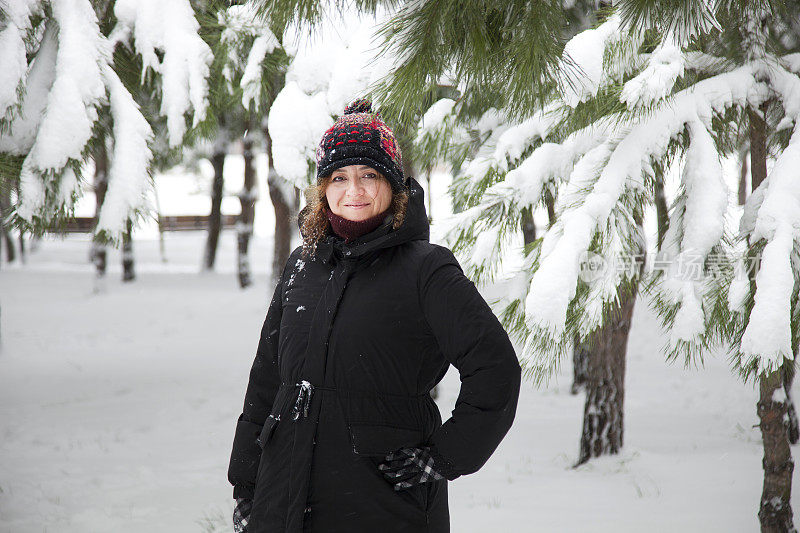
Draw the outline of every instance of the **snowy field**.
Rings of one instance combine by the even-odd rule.
[[[135,240],[138,281],[125,285],[120,280],[119,252],[111,252],[108,280],[98,293],[87,261],[88,237],[43,241],[26,263],[1,269],[2,338],[0,349],[0,532],[226,532],[233,499],[225,476],[233,434],[270,291],[264,273],[271,242],[257,238],[252,257],[257,282],[248,290],[238,290],[234,273],[235,233],[223,232],[218,273],[197,274],[203,233],[167,234],[167,264],[160,262],[156,240]],[[742,385],[729,371],[724,357],[708,356],[706,369],[689,371],[666,363],[656,350],[660,343],[657,322],[644,306],[637,307],[629,346],[624,453],[574,469],[583,407],[582,395],[570,395],[570,364],[544,389],[524,384],[515,425],[482,471],[449,484],[453,533],[506,531],[525,532],[755,532],[762,477],[760,443],[753,386]],[[446,419],[458,393],[458,375],[450,372],[443,383],[439,406]]]

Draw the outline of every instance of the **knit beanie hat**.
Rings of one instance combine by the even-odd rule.
[[[395,192],[406,189],[402,166],[401,151],[393,133],[383,121],[377,112],[372,111],[371,101],[364,99],[357,99],[345,108],[344,113],[324,134],[316,153],[317,163],[317,183],[337,169],[345,166],[359,164],[375,168],[387,178]]]

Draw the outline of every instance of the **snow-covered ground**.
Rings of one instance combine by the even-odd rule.
[[[192,232],[166,235],[167,264],[160,262],[157,240],[135,240],[138,279],[129,285],[120,282],[119,251],[111,252],[109,277],[98,293],[87,259],[87,237],[43,241],[25,264],[0,269],[1,338],[0,351],[0,532],[166,532],[227,531],[232,503],[226,472],[233,432],[271,288],[267,284],[270,242],[257,237],[252,255],[256,284],[244,292],[237,288],[234,271],[235,233],[223,232],[218,273],[197,274],[204,234]],[[570,362],[546,388],[524,384],[515,425],[483,470],[449,484],[453,533],[507,531],[541,532],[756,531],[762,475],[754,389],[733,377],[723,356],[708,356],[705,369],[689,370],[666,364],[657,350],[662,341],[657,322],[644,305],[637,306],[629,347],[624,452],[574,469],[583,407],[582,395],[570,395]],[[458,375],[450,372],[443,383],[439,404],[446,419],[458,393]]]

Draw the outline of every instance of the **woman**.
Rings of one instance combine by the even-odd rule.
[[[301,532],[449,532],[447,481],[480,469],[509,429],[514,418],[520,386],[520,367],[505,331],[448,249],[429,243],[429,226],[420,185],[412,178],[404,179],[400,151],[393,134],[365,100],[356,100],[325,134],[317,152],[317,187],[310,190],[309,203],[299,218],[304,245],[291,252],[266,316],[235,436],[228,474],[237,502],[234,519],[236,530],[252,533]],[[440,381],[451,363],[461,372],[461,390],[452,416],[444,425],[429,392]]]

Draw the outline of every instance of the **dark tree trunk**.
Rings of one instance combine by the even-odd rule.
[[[164,229],[163,220],[158,191],[157,187],[153,187],[153,193],[156,210],[156,217],[158,224],[159,248],[160,256],[162,263],[167,263],[167,260],[165,248]]]
[[[767,168],[766,123],[763,116],[767,109],[767,105],[762,105],[758,111],[748,108],[750,145],[751,181],[751,191],[755,191],[767,177]]]
[[[794,404],[791,390],[794,378],[794,372],[793,363],[787,363],[782,370],[782,382],[787,401],[788,436],[790,444],[797,444],[800,439],[800,428],[798,424],[798,416]],[[797,356],[797,350],[795,350],[795,361]]]
[[[11,191],[10,188],[0,187],[0,262],[1,264],[3,246],[5,246],[7,262],[12,262],[15,260],[16,252],[12,238],[8,226],[3,223],[4,218],[11,212],[11,204],[10,195]]]
[[[99,216],[106,194],[108,183],[107,175],[108,167],[108,156],[105,144],[105,138],[103,137],[99,141],[94,151],[93,157],[95,165],[94,181],[95,203],[95,229],[99,221]],[[106,245],[96,241],[93,241],[90,254],[91,260],[95,266],[96,276],[101,277],[105,276],[107,264],[107,254]]]
[[[122,255],[123,275],[122,280],[126,282],[135,280],[134,261],[132,239],[132,222],[129,217],[126,222],[126,229],[122,237]]]
[[[593,335],[594,344],[588,358],[588,375],[585,383],[586,395],[583,426],[578,460],[576,466],[583,464],[593,457],[618,453],[623,446],[624,384],[627,342],[636,295],[635,291],[631,295],[620,297],[621,306],[607,315],[604,325]]]
[[[524,242],[525,245],[532,243],[536,240],[536,229],[533,214],[533,206],[522,210],[522,230]]]
[[[783,386],[780,370],[760,377],[760,397],[757,407],[764,450],[763,466],[764,470],[764,479],[760,509],[758,514],[762,533],[778,533],[795,532],[792,509],[790,504],[793,461],[789,444],[788,425],[785,420],[787,412],[787,403],[781,400],[782,394],[774,394]]]
[[[273,256],[271,274],[271,286],[276,284],[291,251],[292,221],[297,211],[293,198],[287,197],[290,189],[287,182],[279,176],[273,164],[272,145],[272,140],[267,128],[264,128],[265,144],[268,160],[268,176],[267,181],[270,198],[275,214],[275,226]]]
[[[743,148],[740,152],[740,177],[738,189],[738,205],[744,205],[747,197],[747,186],[748,164],[748,148]]]
[[[412,162],[412,157],[413,143],[405,136],[398,136],[398,143],[401,150],[402,156],[401,160],[403,173],[405,178],[412,176],[416,176],[416,170]]]
[[[207,239],[205,249],[203,266],[204,270],[213,270],[218,246],[219,237],[221,229],[221,204],[223,195],[224,179],[224,166],[227,149],[227,133],[221,129],[214,147],[214,152],[211,159],[212,166],[214,170],[214,175],[211,194],[211,208],[209,216]]]
[[[764,451],[763,465],[764,477],[761,501],[758,515],[762,533],[777,533],[796,532],[793,523],[793,514],[790,500],[793,463],[789,441],[789,425],[787,421],[787,402],[784,394],[775,392],[783,387],[782,370],[778,369],[770,373],[762,373],[759,377],[760,398],[757,406]],[[755,191],[767,176],[766,160],[767,156],[767,125],[764,118],[769,104],[763,103],[758,111],[748,107],[750,146],[751,191]],[[748,269],[751,286],[755,285],[756,269]]]
[[[249,134],[245,134],[243,141],[244,175],[244,184],[239,196],[241,207],[241,211],[237,227],[238,280],[241,288],[245,288],[252,284],[252,280],[248,255],[249,242],[253,231],[254,208],[255,202],[255,170],[253,164],[253,143],[252,138]],[[245,131],[249,132],[249,120],[245,125]]]
[[[545,202],[547,209],[548,214],[549,226],[550,228],[556,222],[555,201],[554,197],[549,190],[545,190]]]
[[[429,224],[433,222],[432,213],[432,196],[431,181],[431,177],[432,169],[428,169],[426,174],[427,190],[428,191],[427,198],[427,212]]]
[[[20,228],[19,235],[18,233],[19,254],[21,262],[24,264],[26,263],[26,251],[24,234],[24,230]]]
[[[661,245],[664,237],[668,228],[669,222],[668,208],[662,179],[657,179],[655,182],[655,202],[657,218],[657,241],[659,248]]]
[[[588,365],[590,354],[590,348],[585,344],[580,342],[579,338],[576,336],[574,340],[573,357],[573,382],[571,388],[571,394],[576,394],[585,386],[588,379]]]

